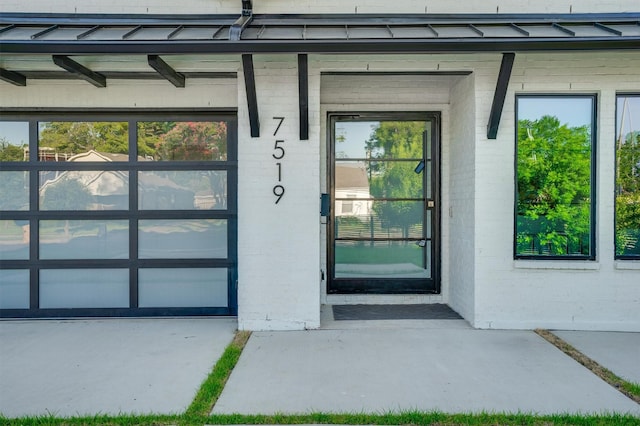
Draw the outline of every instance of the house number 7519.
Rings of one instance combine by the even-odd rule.
[[[273,188],[273,193],[277,198],[274,204],[278,204],[284,195],[286,190],[282,184],[282,162],[276,162],[278,183]],[[271,156],[276,160],[282,160],[285,156],[285,150],[283,146],[285,140],[277,139],[276,138],[274,146],[274,152]],[[272,136],[276,136],[284,120],[284,117],[273,117],[273,119],[279,121],[277,126]]]

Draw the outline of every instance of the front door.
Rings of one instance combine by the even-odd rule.
[[[329,272],[328,293],[439,293],[439,113],[434,113],[330,114],[330,188],[332,199],[332,213],[328,229],[328,266]]]

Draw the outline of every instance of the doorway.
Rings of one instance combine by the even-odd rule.
[[[423,113],[372,113],[330,114],[329,184],[332,206],[328,229],[328,293],[360,293],[383,294],[440,293],[439,219],[440,179],[439,154],[440,114],[436,112]]]

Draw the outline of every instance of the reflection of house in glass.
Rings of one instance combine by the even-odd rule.
[[[129,175],[127,171],[113,170],[69,170],[67,171],[46,171],[40,172],[40,207],[45,210],[120,210],[128,208],[128,187]],[[68,162],[102,162],[125,161],[129,158],[126,154],[104,154],[92,150],[85,153],[75,155],[69,158]]]
[[[359,162],[355,163],[336,163],[335,178],[336,216],[354,216],[359,217],[363,220],[368,218],[371,214],[373,202],[371,200],[370,187],[367,170],[364,163]]]
[[[118,170],[69,170],[65,171],[44,171],[40,173],[40,207],[45,210],[120,210],[129,208],[129,172]],[[216,171],[140,171],[138,175],[138,205],[140,209],[199,209],[203,210],[222,209],[226,207],[226,172]],[[123,162],[128,160],[128,154],[101,153],[93,150],[75,155],[69,158],[69,162]],[[148,161],[141,156],[137,161]]]

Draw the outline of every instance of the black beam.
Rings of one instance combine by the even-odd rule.
[[[253,20],[252,0],[242,0],[242,13],[240,17],[233,23],[229,30],[229,40],[236,41],[241,40],[242,33],[246,26]]]
[[[557,38],[529,37],[505,38],[472,38],[450,39],[441,38],[421,39],[382,39],[370,40],[364,39],[338,40],[243,40],[235,43],[224,40],[182,40],[178,43],[169,43],[165,40],[132,40],[125,42],[106,42],[102,40],[65,41],[53,40],[42,41],[22,40],[2,40],[2,53],[57,54],[74,55],[97,54],[199,54],[216,53],[220,54],[293,53],[331,53],[335,54],[352,53],[411,53],[420,54],[429,53],[462,52],[467,53],[517,51],[548,51],[625,50],[637,50],[640,43],[640,36],[629,36],[623,37],[606,36],[594,38],[562,37]]]
[[[299,96],[299,109],[300,131],[300,140],[309,140],[309,118],[308,107],[309,103],[308,96],[308,56],[305,54],[298,54],[298,74]]]
[[[260,129],[258,109],[253,60],[252,55],[248,54],[242,54],[242,60],[243,70],[246,90],[248,109],[250,124],[250,129],[251,137],[260,137]]]
[[[498,77],[487,128],[487,139],[496,139],[502,112],[515,57],[515,53],[503,53],[503,56]]]
[[[69,72],[74,74],[97,87],[106,87],[106,77],[103,75],[93,71],[64,55],[53,55],[52,58],[55,64]]]
[[[26,86],[26,77],[22,74],[2,68],[0,68],[0,79],[6,82],[13,84],[17,86]]]
[[[176,71],[157,55],[148,55],[148,62],[150,66],[156,70],[159,74],[170,82],[176,87],[183,88],[185,87],[185,76],[182,74]]]

